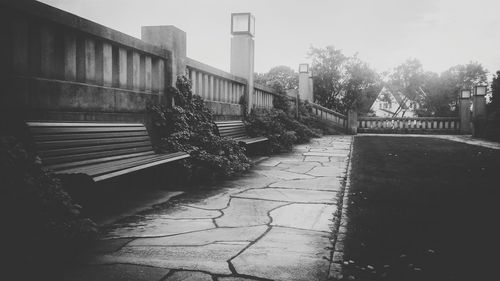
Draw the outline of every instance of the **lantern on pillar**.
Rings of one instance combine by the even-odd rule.
[[[471,95],[471,91],[467,89],[462,89],[460,93],[460,99],[470,99]]]
[[[301,64],[299,64],[299,73],[308,73],[309,71],[309,65],[305,63]]]
[[[232,13],[231,16],[231,33],[234,35],[249,35],[253,37],[254,37],[255,33],[255,17],[249,13]]]
[[[484,96],[486,95],[487,87],[483,85],[476,85],[474,88],[474,95],[477,96]]]

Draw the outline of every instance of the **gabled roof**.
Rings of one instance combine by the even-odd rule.
[[[384,93],[392,95],[398,104],[400,106],[404,109],[408,109],[408,107],[404,102],[404,96],[398,91],[394,91],[390,89],[386,86],[384,86],[379,93],[376,98],[370,107],[371,109],[376,100],[378,100],[381,94]],[[393,113],[395,112],[391,112],[389,113]]]

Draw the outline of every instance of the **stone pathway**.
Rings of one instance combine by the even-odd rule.
[[[291,153],[271,157],[258,163],[251,171],[240,177],[223,183],[217,191],[208,195],[184,196],[174,200],[168,207],[136,215],[111,226],[97,246],[81,265],[67,273],[66,280],[215,280],[223,281],[256,280],[328,280],[336,235],[340,226],[343,194],[353,138],[349,136],[330,136],[312,140],[311,144],[296,146]]]

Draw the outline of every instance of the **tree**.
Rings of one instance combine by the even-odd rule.
[[[332,45],[325,48],[311,48],[309,54],[312,61],[312,68],[314,84],[314,90],[315,102],[328,108],[342,112],[346,112],[349,109],[366,107],[366,105],[376,91],[380,90],[379,75],[355,55],[351,57],[344,55],[341,50],[335,49]]]
[[[374,70],[370,68],[368,64],[362,61],[356,57],[352,57],[347,65],[347,73],[348,79],[347,79],[344,87],[345,91],[345,95],[342,97],[341,102],[344,111],[350,109],[354,109],[360,111],[367,111],[380,91],[381,89],[380,76]]]
[[[298,73],[291,68],[287,66],[281,66],[277,66],[272,68],[266,73],[258,73],[254,74],[254,81],[259,84],[266,85],[272,85],[278,82],[284,90],[293,89],[298,89]]]
[[[492,95],[490,107],[494,113],[495,111],[497,115],[500,115],[500,70],[495,73],[497,74],[493,76],[492,84],[491,85]]]
[[[409,59],[404,63],[396,67],[388,77],[388,85],[391,91],[399,92],[412,102],[418,104],[418,116],[451,116],[456,115],[456,107],[457,97],[460,89],[471,88],[478,83],[483,83],[487,81],[487,72],[480,63],[475,62],[471,62],[465,65],[457,65],[450,68],[439,75],[433,72],[425,72],[420,62],[415,59]]]
[[[487,82],[487,75],[488,71],[478,62],[471,62],[465,65],[456,65],[441,73],[437,81],[431,81],[427,80],[424,87],[427,94],[424,98],[421,107],[426,109],[435,116],[449,116],[456,115],[457,106],[456,106],[458,95],[461,89],[471,89],[474,85]]]
[[[401,93],[405,97],[411,101],[416,101],[419,96],[421,92],[420,90],[424,83],[424,71],[421,63],[416,59],[408,59],[407,61],[400,65],[395,68],[393,72],[389,77],[389,82],[391,90]]]

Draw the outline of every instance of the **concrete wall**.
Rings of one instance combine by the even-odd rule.
[[[3,85],[0,97],[0,110],[14,114],[20,114],[23,119],[84,121],[91,120],[114,121],[145,121],[146,106],[159,104],[167,93],[166,88],[171,82],[171,52],[114,30],[35,1],[10,1],[0,3],[0,15],[3,38],[1,46],[2,60],[1,68]]]
[[[186,57],[186,34],[173,26],[152,26],[142,28],[143,41],[69,13],[35,1],[0,1],[0,28],[4,38],[0,47],[0,76],[1,82],[0,111],[27,120],[98,121],[145,121],[148,106],[161,104],[170,105],[169,85],[175,85],[176,75],[187,74],[193,83],[193,93],[200,95],[218,120],[241,119],[245,113],[243,104],[248,93],[257,108],[270,108],[275,94],[271,88],[257,85],[254,91],[249,92],[249,81],[242,78]]]
[[[201,96],[205,101],[205,105],[213,111],[216,120],[225,120],[242,119],[244,114],[243,107],[240,102],[244,96],[246,90],[247,84],[246,80],[192,59],[186,57],[186,64],[190,78],[192,82],[192,93]]]

